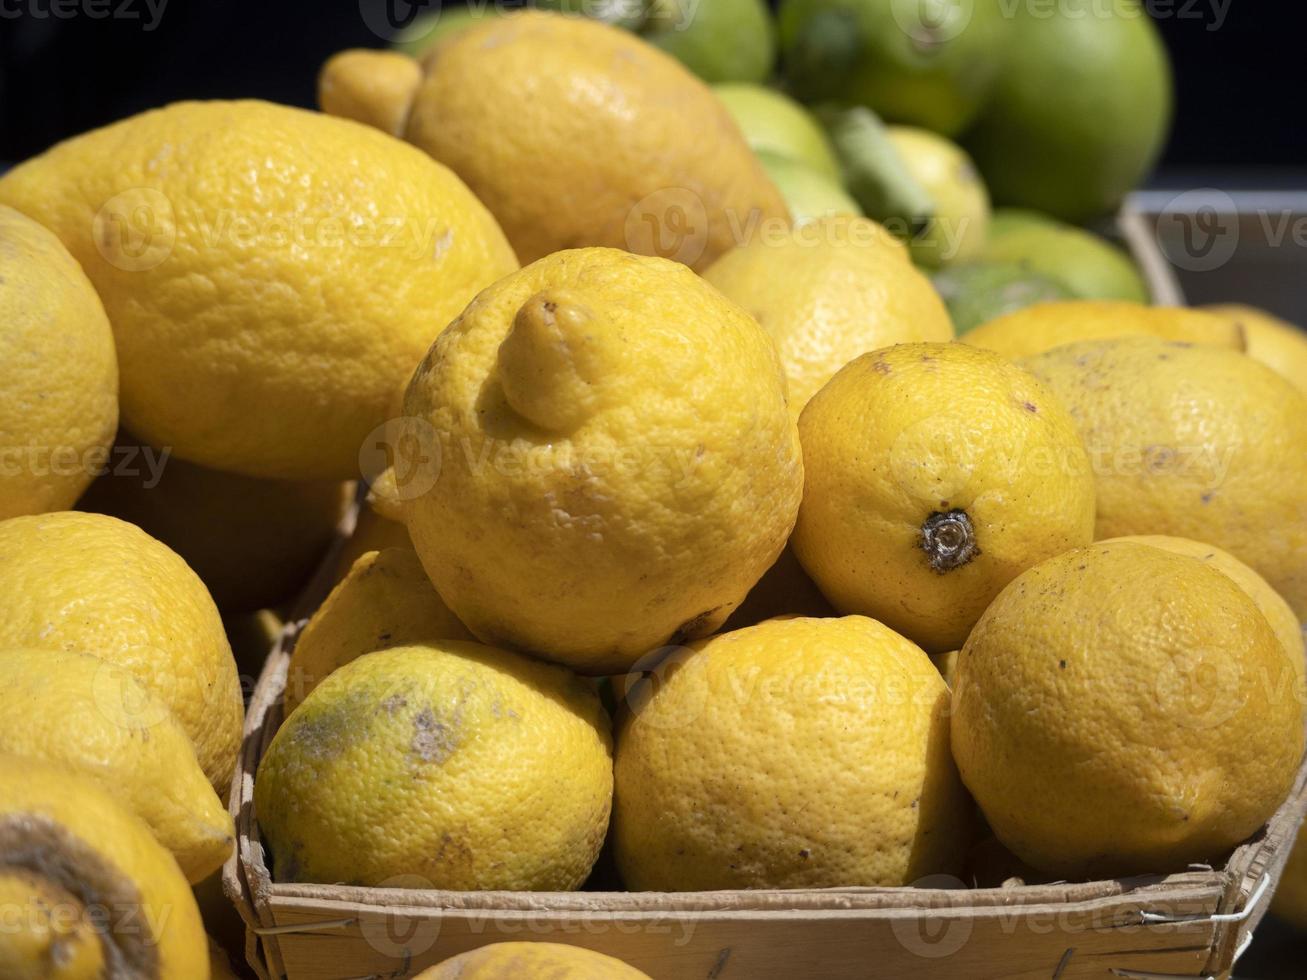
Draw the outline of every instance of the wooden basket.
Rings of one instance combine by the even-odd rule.
[[[527,939],[572,943],[614,955],[660,980],[770,980],[880,976],[952,980],[967,978],[1218,978],[1226,976],[1264,913],[1307,807],[1307,762],[1300,770],[1292,793],[1261,832],[1235,850],[1222,868],[1196,868],[1177,874],[1071,884],[1009,885],[997,888],[855,888],[678,893],[578,892],[561,893],[410,890],[273,882],[261,842],[253,800],[254,772],[279,725],[290,654],[304,621],[331,588],[337,554],[355,519],[352,513],[341,528],[343,536],[318,572],[266,664],[251,701],[230,803],[239,838],[236,853],[223,870],[224,889],[247,923],[246,958],[262,980],[334,980],[408,977],[450,956],[492,942]]]
[[[1218,978],[1227,975],[1264,913],[1307,807],[1307,761],[1291,794],[1262,832],[1233,852],[1222,868],[1197,868],[1178,874],[1071,884],[1006,886],[999,888],[868,888],[680,893],[587,892],[545,893],[424,891],[273,882],[266,862],[253,805],[253,775],[280,722],[289,659],[299,628],[330,590],[337,555],[356,518],[352,513],[341,527],[341,538],[305,592],[292,620],[267,661],[247,714],[244,741],[229,803],[238,831],[238,851],[224,868],[224,888],[247,922],[246,958],[262,980],[334,980],[408,977],[451,955],[492,942],[527,939],[567,942],[614,955],[658,979],[753,980],[882,976],[950,980],[969,978]],[[1184,301],[1145,215],[1128,201],[1111,229],[1139,262],[1156,304],[1177,305]]]

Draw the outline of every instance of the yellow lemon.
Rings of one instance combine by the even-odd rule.
[[[1090,543],[1094,529],[1094,482],[1090,462],[1067,412],[1037,379],[998,355],[961,344],[903,344],[862,356],[840,371],[809,404],[799,421],[806,477],[804,497],[792,544],[801,563],[837,610],[873,616],[936,654],[959,647],[984,609],[1007,583],[1030,566],[1069,548]]]
[[[609,721],[593,688],[567,670],[479,644],[444,641],[371,653],[335,671],[285,720],[262,759],[255,785],[255,808],[280,881],[336,882],[461,890],[572,890],[585,880],[604,840],[611,803],[612,781]]]
[[[1089,300],[1068,300],[1036,304],[996,318],[964,334],[961,339],[968,344],[996,351],[1014,360],[1042,353],[1056,347],[1076,342],[1142,336],[1240,350],[1244,348],[1244,334],[1236,321],[1194,308],[1154,307],[1127,301]]]
[[[548,978],[552,980],[649,980],[648,975],[612,957],[581,947],[549,942],[502,942],[488,945],[457,955],[418,974],[414,980],[525,980],[529,978]]]
[[[0,699],[0,753],[25,756],[81,772],[143,819],[174,857],[189,881],[198,882],[219,868],[232,851],[235,839],[233,822],[196,761],[191,741],[166,707],[139,684],[130,674],[90,655],[50,650],[4,650],[0,650],[0,667],[6,674],[5,698]]]
[[[1232,579],[1199,560],[1131,542],[1111,542],[1066,552],[1029,570],[1009,585],[980,619],[960,654],[953,693],[952,743],[959,770],[998,838],[1018,857],[1044,872],[1072,878],[1180,871],[1190,862],[1214,860],[1259,829],[1290,791],[1303,750],[1303,704],[1281,679],[1294,670],[1274,632],[1252,599]]]
[[[436,44],[425,61],[426,74],[408,110],[405,138],[456,172],[492,211],[524,264],[559,250],[581,246],[609,246],[674,258],[701,269],[764,222],[785,225],[787,207],[726,109],[708,87],[673,58],[628,32],[595,21],[546,12],[526,11],[481,21]]]
[[[1024,362],[1069,407],[1094,462],[1098,496],[1097,536],[1103,538],[1140,534],[1165,534],[1205,542],[1226,550],[1258,572],[1288,602],[1300,619],[1307,615],[1307,425],[1307,397],[1265,365],[1233,351],[1135,338],[1064,346]]]
[[[632,711],[617,738],[613,850],[624,881],[636,891],[906,885],[927,874],[956,872],[965,843],[968,804],[948,749],[948,689],[926,655],[912,643],[873,620],[855,616],[838,619],[779,619],[693,643],[628,692]]]
[[[0,755],[0,899],[11,914],[0,936],[0,973],[16,980],[85,980],[126,977],[144,980],[205,980],[210,976],[206,936],[190,889],[169,852],[157,842],[145,824],[84,776],[42,762]]]
[[[260,101],[180,103],[144,113],[62,143],[0,177],[0,199],[46,225],[62,240],[96,286],[113,327],[121,371],[121,406],[124,425],[150,445],[173,447],[179,457],[214,468],[283,479],[344,479],[358,471],[358,453],[368,433],[385,419],[389,402],[433,339],[477,291],[517,266],[496,222],[456,176],[409,145],[353,122]]]
[[[1161,535],[1140,535],[1113,539],[1136,542],[1202,560],[1234,580],[1255,602],[1266,617],[1289,655],[1291,664],[1307,669],[1304,663],[1304,638],[1302,625],[1285,599],[1275,592],[1264,578],[1246,564],[1227,552],[1208,544],[1188,539]],[[1300,684],[1304,670],[1300,668],[1297,672]]]
[[[775,240],[756,239],[725,254],[703,273],[709,282],[752,314],[777,343],[789,382],[791,407],[796,417],[815,393],[842,367],[860,354],[897,343],[953,340],[953,327],[945,306],[928,279],[911,264],[904,249],[879,225],[865,218],[842,216],[815,221]]]
[[[718,627],[779,555],[793,524],[804,481],[796,429],[786,405],[784,376],[773,343],[749,316],[684,266],[665,260],[598,248],[557,252],[486,289],[434,344],[409,386],[404,411],[418,430],[440,440],[424,454],[441,462],[428,490],[405,503],[406,525],[431,580],[452,611],[483,641],[529,650],[592,673],[614,673],[671,638],[704,636]]]
[[[323,680],[335,670],[365,654],[389,648],[442,640],[474,640],[471,634],[447,608],[428,579],[412,547],[370,552],[360,557],[319,608],[298,637],[290,660],[285,697],[288,711],[292,710]]]
[[[0,519],[68,508],[108,459],[118,415],[118,371],[112,333],[101,302],[82,269],[53,234],[16,211],[0,205],[0,342],[0,364],[4,364],[0,388]]]
[[[1235,321],[1245,334],[1247,354],[1274,369],[1307,394],[1307,333],[1303,329],[1256,308],[1239,305],[1216,305],[1205,308],[1211,313]]]
[[[351,119],[370,125],[396,137],[403,137],[410,104],[423,78],[422,66],[415,60],[402,53],[356,49],[341,52],[325,62],[318,79],[318,103],[324,113]]]
[[[122,463],[96,481],[78,503],[78,510],[108,514],[136,525],[178,553],[200,577],[223,613],[247,612],[275,606],[294,597],[304,587],[329,546],[352,495],[353,483],[259,479],[198,466],[154,451],[131,438],[120,438],[115,453]]]
[[[106,516],[74,512],[14,518],[0,523],[0,647],[86,652],[125,669],[169,709],[190,738],[201,767],[221,797],[228,792],[241,736],[243,706],[240,683],[218,611],[199,579],[175,553],[133,526]]]

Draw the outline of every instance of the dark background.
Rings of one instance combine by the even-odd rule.
[[[179,99],[256,96],[290,104],[313,105],[315,72],[325,58],[341,48],[383,44],[368,23],[384,24],[385,0],[167,0],[153,30],[144,29],[154,19],[145,0],[0,0],[0,162],[21,160],[63,138],[141,110]],[[1284,186],[1307,186],[1307,114],[1303,101],[1303,40],[1307,16],[1298,2],[1279,0],[1148,0],[1171,53],[1177,75],[1178,117],[1161,169],[1175,176],[1195,171],[1229,180]],[[51,3],[70,3],[80,11],[97,2],[120,15],[95,19],[83,12],[60,19],[51,13]]]

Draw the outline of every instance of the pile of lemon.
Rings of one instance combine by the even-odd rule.
[[[202,976],[210,969],[202,919],[190,892],[232,855],[234,826],[224,807],[240,746],[243,689],[232,646],[253,674],[277,609],[306,581],[360,476],[372,484],[327,599],[299,632],[285,681],[285,717],[256,771],[255,810],[278,880],[451,889],[570,890],[597,879],[640,890],[900,886],[943,874],[968,884],[1146,874],[1217,861],[1261,828],[1291,790],[1304,748],[1303,616],[1307,615],[1307,336],[1254,310],[1155,308],[1127,300],[1066,299],[1026,306],[956,338],[950,312],[908,246],[863,215],[796,219],[720,99],[673,60],[625,31],[560,15],[524,12],[451,33],[420,66],[398,54],[335,58],[324,76],[324,102],[374,124],[255,102],[173,104],[65,142],[0,179],[0,664],[0,891],[33,912],[0,936],[0,966],[18,976]],[[589,955],[507,945],[430,974],[503,976]],[[145,933],[97,913],[104,903],[147,910]],[[615,977],[622,967],[598,960],[572,968]]]

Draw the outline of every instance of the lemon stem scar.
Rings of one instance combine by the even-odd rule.
[[[959,508],[944,512],[932,512],[920,529],[920,546],[925,553],[932,569],[940,575],[967,564],[980,553],[971,521],[967,513]]]
[[[530,297],[516,313],[511,327],[498,352],[499,379],[507,402],[522,417],[538,427],[550,431],[567,431],[580,425],[597,408],[598,385],[604,372],[605,340],[591,311],[564,290],[545,290]]]

